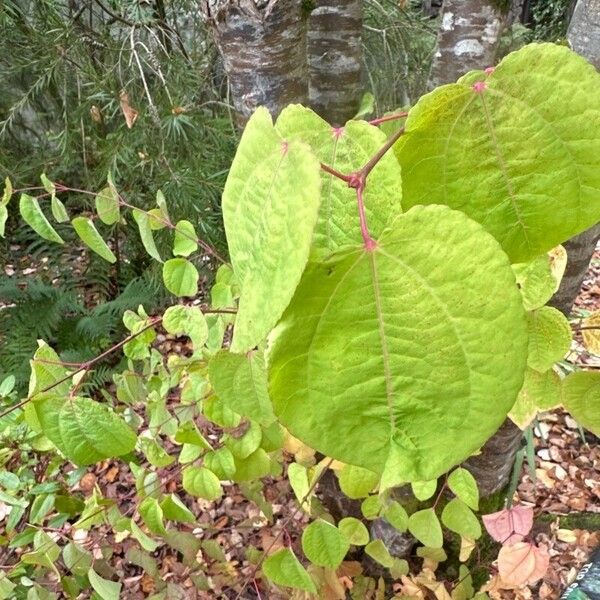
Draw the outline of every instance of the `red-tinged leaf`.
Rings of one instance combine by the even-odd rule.
[[[490,514],[482,516],[483,523],[490,536],[495,540],[506,545],[510,545],[522,541],[532,528],[533,522],[533,508],[518,505],[513,507]]]
[[[546,550],[526,542],[519,542],[509,546],[503,546],[499,552],[498,561],[498,567],[500,576],[503,582],[511,585],[518,586],[534,583],[544,576],[549,565],[549,556]]]

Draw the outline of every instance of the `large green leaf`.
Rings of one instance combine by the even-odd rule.
[[[81,240],[94,252],[109,262],[112,263],[116,262],[116,258],[114,254],[105,242],[95,227],[91,219],[84,217],[75,217],[71,223]]]
[[[42,211],[37,199],[27,194],[22,194],[20,198],[19,209],[21,215],[27,224],[41,237],[50,241],[62,244],[64,241],[52,226]]]
[[[136,435],[125,422],[105,405],[87,398],[81,397],[66,398],[58,396],[46,396],[44,399],[34,402],[35,410],[44,433],[68,459],[79,465],[92,464],[104,459],[123,455],[132,451],[136,443]]]
[[[596,435],[600,436],[600,372],[577,372],[571,374],[562,381],[562,398],[564,406],[578,422],[581,425]]]
[[[325,455],[384,474],[383,488],[401,481],[420,481],[434,479],[478,449],[495,432],[510,409],[521,386],[525,368],[527,339],[525,315],[508,259],[493,238],[463,214],[441,206],[416,207],[398,217],[380,239],[373,253],[360,248],[340,253],[327,262],[309,265],[291,304],[270,339],[269,360],[270,390],[276,414],[293,435]]]
[[[222,200],[224,222],[232,264],[241,289],[239,308],[231,348],[233,352],[245,352],[260,343],[275,325],[291,299],[307,262],[313,232],[317,219],[320,197],[320,164],[308,147],[297,141],[284,141],[276,131],[266,108],[259,108],[250,119],[243,134],[226,183]]]
[[[211,384],[220,400],[229,408],[239,414],[266,425],[272,423],[275,419],[268,391],[267,377],[262,352],[254,352],[247,356],[235,354],[223,350],[211,358],[208,371]]]
[[[350,121],[342,128],[333,128],[313,111],[300,105],[291,105],[282,111],[276,122],[276,130],[288,140],[298,140],[308,143],[320,161],[344,174],[349,174],[361,168],[385,143],[386,135],[380,130],[364,121]],[[322,182],[321,205],[318,222],[314,234],[312,253],[314,257],[325,256],[346,245],[355,245],[362,242],[355,192],[343,181],[322,170],[321,174]],[[367,220],[371,234],[377,238],[393,217],[401,212],[401,187],[400,166],[394,154],[389,152],[379,162],[370,174],[364,197]]]
[[[411,109],[406,124],[406,133],[396,147],[403,171],[404,205],[443,204],[463,211],[486,227],[500,242],[515,263],[533,258],[596,223],[600,217],[600,76],[592,65],[566,47],[549,44],[531,44],[509,55],[490,73],[476,72],[468,74],[457,83],[440,87],[424,97]]]

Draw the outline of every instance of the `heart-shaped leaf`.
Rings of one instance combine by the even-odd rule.
[[[478,449],[497,430],[513,404],[522,383],[527,345],[525,315],[508,259],[494,239],[466,216],[441,206],[416,207],[396,219],[370,252],[361,247],[338,254],[327,262],[309,265],[293,301],[269,341],[270,390],[276,414],[293,435],[326,455],[385,475],[383,488],[405,481],[421,481],[435,479]]]
[[[501,549],[498,556],[498,568],[501,579],[505,583],[514,586],[521,586],[534,583],[545,575],[549,565],[549,556],[546,550],[526,542],[518,542],[512,545],[504,545]]]
[[[359,170],[386,142],[386,135],[376,127],[364,121],[349,121],[343,128],[333,128],[313,111],[300,105],[291,105],[284,109],[277,119],[276,130],[288,140],[299,140],[307,143],[320,161],[342,173],[346,174]],[[360,243],[361,238],[355,191],[348,187],[347,183],[323,170],[321,174],[322,184],[321,205],[318,222],[315,229],[311,254],[313,258],[326,256],[344,246]],[[396,157],[389,151],[377,164],[369,175],[369,183],[365,190],[364,198],[368,223],[372,235],[378,237],[391,220],[401,211],[401,199],[402,189],[400,167]]]
[[[533,508],[518,505],[490,514],[482,515],[482,519],[485,527],[490,536],[495,540],[503,544],[508,545],[521,541],[529,532],[533,525]]]
[[[600,221],[600,134],[600,75],[590,63],[566,47],[550,44],[532,44],[508,55],[492,72],[476,71],[465,76],[455,84],[443,86],[421,98],[411,110],[406,123],[406,133],[396,145],[403,172],[404,206],[425,203],[444,204],[463,211],[486,227],[499,241],[514,262],[528,261]]]

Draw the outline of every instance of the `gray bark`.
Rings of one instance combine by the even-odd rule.
[[[363,63],[362,36],[363,0],[320,0],[310,14],[308,32],[309,94],[310,105],[320,116],[333,125],[342,125],[357,113],[361,101]]]
[[[463,466],[472,473],[476,480],[482,497],[488,497],[500,491],[508,484],[515,460],[516,455],[520,447],[523,433],[510,419],[506,419],[500,429],[486,443],[482,448],[480,453],[468,459]]]
[[[446,83],[453,82],[470,70],[485,68],[494,64],[497,46],[504,26],[505,17],[492,2],[481,0],[444,0],[442,11],[442,22],[438,33],[437,46],[430,73],[428,85],[433,88]]]
[[[567,36],[572,49],[587,59],[600,70],[600,0],[579,0],[576,5],[571,20]]]
[[[597,243],[600,238],[600,223],[568,241],[564,244],[568,257],[567,266],[559,289],[549,303],[569,317],[575,299],[578,294],[587,271]]]
[[[275,118],[288,103],[308,103],[308,68],[306,54],[306,20],[302,0],[200,0],[204,18],[211,30],[216,44],[223,58],[224,68],[229,81],[232,99],[238,122],[242,125],[259,105],[267,107]]]

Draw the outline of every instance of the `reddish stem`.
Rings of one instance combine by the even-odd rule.
[[[390,115],[387,115],[367,121],[372,125],[376,126],[382,123],[400,119],[408,116],[408,112],[402,112]]]
[[[371,171],[388,151],[405,132],[405,128],[402,127],[389,137],[385,143],[380,149],[362,168],[359,173],[363,176],[365,180]]]
[[[350,176],[348,175],[343,174],[327,164],[321,163],[321,168],[322,170],[343,181],[348,183],[350,179]]]
[[[367,251],[372,251],[376,248],[377,244],[375,240],[370,235],[367,224],[364,201],[363,194],[366,182],[364,178],[360,178],[358,185],[356,188],[357,203],[359,215],[361,234]]]
[[[367,224],[364,200],[364,190],[366,186],[366,180],[371,171],[406,130],[402,127],[386,140],[385,144],[369,159],[361,169],[348,175],[342,173],[328,165],[321,163],[321,169],[326,172],[347,183],[348,186],[356,190],[357,204],[359,214],[361,234],[367,251],[373,251],[377,245],[376,241],[370,235]],[[387,117],[400,118],[398,115],[390,115]],[[382,117],[382,119],[391,120],[390,118]]]

